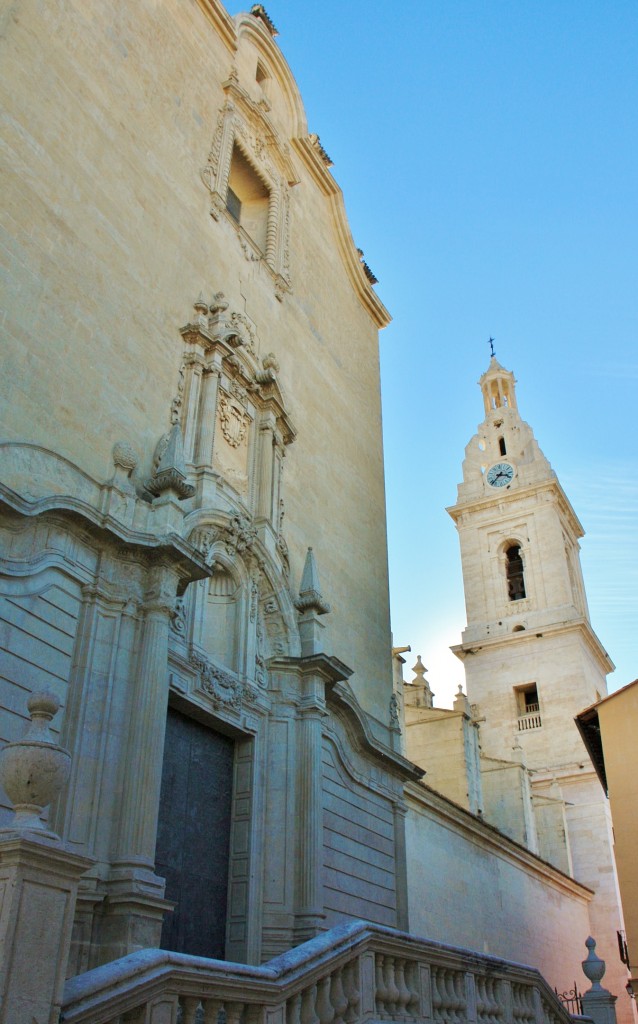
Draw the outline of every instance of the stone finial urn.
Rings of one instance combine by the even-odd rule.
[[[27,703],[31,721],[22,740],[9,743],[0,751],[0,781],[13,804],[15,815],[10,827],[15,830],[32,830],[47,831],[40,817],[43,809],[55,798],[66,782],[70,773],[71,757],[69,751],[54,742],[49,724],[60,707],[60,702],[56,695],[49,691],[42,691],[31,695]]]
[[[598,957],[595,952],[596,942],[591,936],[587,938],[585,945],[588,949],[588,956],[582,963],[582,968],[585,975],[591,983],[592,987],[592,991],[601,991],[602,989],[600,982],[604,975],[606,970],[606,966],[605,961]]]

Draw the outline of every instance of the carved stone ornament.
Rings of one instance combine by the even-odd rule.
[[[183,448],[183,440],[179,424],[175,423],[170,432],[161,438],[156,449],[153,462],[154,470],[153,476],[147,481],[146,486],[149,492],[155,496],[159,496],[165,492],[174,491],[180,500],[191,497],[195,492],[195,487],[187,482]]]
[[[169,621],[171,630],[179,637],[184,637],[186,630],[186,615],[185,602],[183,597],[177,597],[175,603],[174,609],[170,613]]]
[[[285,514],[285,507],[283,499],[280,499],[279,506],[279,513],[278,534],[276,543],[277,549],[281,559],[282,569],[285,577],[288,578],[290,574],[290,564],[289,549],[283,533],[283,526]]]
[[[605,961],[598,957],[595,951],[596,947],[596,942],[590,935],[585,942],[588,952],[588,956],[581,964],[583,972],[591,984],[591,990],[595,992],[605,992],[600,983],[606,971],[606,965]]]
[[[220,397],[219,405],[220,419],[223,436],[232,447],[238,448],[245,439],[250,422],[250,418],[247,414],[238,400],[230,395],[226,395],[222,393]]]
[[[189,538],[191,542],[202,554],[207,562],[214,543],[218,536],[218,530],[208,526],[208,528],[198,528],[192,532]]]
[[[396,732],[400,732],[399,703],[396,694],[393,693],[389,702],[389,711],[390,729]]]
[[[308,138],[312,146],[316,150],[326,167],[330,167],[333,166],[333,162],[329,156],[321,143],[319,135],[315,133],[309,133]]]
[[[198,653],[192,652],[189,659],[191,664],[199,673],[200,681],[200,687],[210,698],[214,706],[218,708],[224,707],[239,711],[246,692],[246,687],[232,675],[214,664]]]
[[[129,474],[137,467],[139,460],[138,454],[134,447],[127,441],[119,441],[113,447],[112,454],[114,465],[123,469]]]
[[[231,551],[235,551],[239,554],[252,551],[253,546],[257,539],[257,531],[248,517],[236,511],[232,516],[229,524],[224,530],[222,535],[227,547]]]
[[[247,346],[254,351],[256,343],[256,337],[255,328],[245,314],[238,312],[233,312],[230,318],[230,322]]]
[[[177,391],[171,403],[171,414],[170,418],[172,426],[180,422],[180,412],[183,402],[185,383],[185,365],[182,365],[179,370],[178,378]]]
[[[10,827],[16,829],[47,831],[40,818],[42,811],[58,794],[68,779],[71,763],[71,756],[69,751],[55,743],[50,731],[49,724],[60,707],[58,696],[48,690],[32,694],[27,703],[31,721],[24,736],[21,740],[7,744],[0,753],[0,782],[14,805],[15,817]]]

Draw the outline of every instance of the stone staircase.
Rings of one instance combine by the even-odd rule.
[[[66,982],[60,1020],[68,1024],[328,1024],[358,1024],[381,1021],[414,1022],[427,1021],[436,1024],[571,1024],[573,1019],[536,969],[456,947],[446,946],[362,921],[341,925],[259,967],[212,960],[155,949],[144,950],[95,969]]]

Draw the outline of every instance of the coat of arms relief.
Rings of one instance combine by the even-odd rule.
[[[239,400],[232,395],[221,393],[219,401],[219,415],[221,428],[223,436],[229,445],[234,448],[239,448],[245,439],[250,423],[250,418]]]

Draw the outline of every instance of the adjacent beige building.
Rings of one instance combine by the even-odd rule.
[[[604,790],[608,794],[613,817],[614,850],[626,931],[626,936],[621,937],[622,950],[629,969],[630,979],[634,997],[638,995],[638,818],[636,812],[638,767],[638,748],[636,742],[636,725],[638,721],[638,679],[579,713],[576,721]]]

